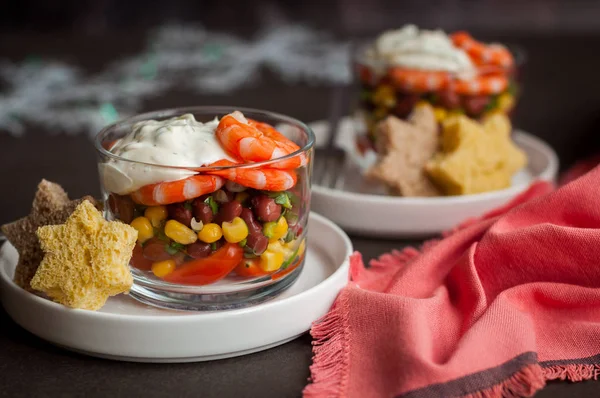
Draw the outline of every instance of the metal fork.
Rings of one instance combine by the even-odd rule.
[[[335,143],[339,128],[339,124],[344,112],[344,98],[346,91],[346,86],[336,86],[333,91],[328,133],[327,141],[325,146],[316,148],[313,171],[313,181],[316,185],[336,189],[342,189],[344,182],[344,175],[343,171],[346,160],[346,154],[344,150],[336,146]]]

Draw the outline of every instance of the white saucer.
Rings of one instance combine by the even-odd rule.
[[[7,242],[0,250],[0,297],[7,312],[17,323],[34,334],[57,345],[94,356],[137,362],[188,362],[212,360],[242,355],[267,349],[294,339],[308,330],[312,323],[328,311],[338,293],[348,280],[348,258],[352,251],[352,245],[347,235],[332,222],[317,214],[311,212],[308,230],[308,247],[304,269],[296,282],[280,296],[268,302],[244,309],[203,313],[164,310],[142,304],[125,295],[112,297],[101,310],[96,312],[70,309],[27,292],[13,283],[12,278],[18,257],[15,248]]]
[[[354,121],[349,116],[341,120],[336,143],[349,154],[349,160],[344,172],[344,183],[341,189],[336,190],[314,184],[312,188],[311,207],[314,211],[325,215],[348,232],[366,236],[372,236],[396,238],[414,238],[437,234],[452,228],[468,218],[479,216],[507,202],[525,190],[535,179],[553,181],[557,178],[559,160],[553,149],[539,138],[520,130],[515,131],[513,137],[516,144],[526,152],[528,157],[528,166],[514,176],[512,187],[493,192],[471,195],[447,197],[420,198],[397,197],[385,195],[380,185],[368,183],[363,177],[356,152],[354,134]],[[317,145],[322,145],[326,141],[328,121],[318,121],[310,124],[316,136]]]

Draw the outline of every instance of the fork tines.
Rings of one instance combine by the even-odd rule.
[[[318,148],[315,153],[315,160],[313,172],[313,179],[314,183],[320,186],[336,189],[342,189],[345,180],[344,176],[345,152],[338,148],[331,150],[324,150]]]

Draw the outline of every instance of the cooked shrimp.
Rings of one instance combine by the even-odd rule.
[[[270,160],[276,148],[274,140],[266,137],[255,127],[250,125],[248,121],[241,112],[236,111],[221,118],[215,132],[217,138],[226,150],[245,161],[261,161]]]
[[[513,65],[513,57],[509,50],[502,46],[498,45],[486,45],[476,40],[466,32],[460,31],[451,35],[452,40],[455,45],[467,52],[468,55],[479,65],[487,65],[489,64],[507,68]]]
[[[228,168],[228,169],[208,171],[206,172],[214,175],[223,177],[246,187],[262,190],[273,191],[283,191],[291,188],[297,183],[297,177],[295,172],[291,170],[286,170],[267,168]],[[212,167],[234,166],[238,164],[224,159],[209,165]]]
[[[480,76],[467,80],[457,80],[453,83],[453,87],[456,92],[460,94],[471,95],[482,95],[497,94],[502,92],[508,87],[508,79],[502,75],[483,75],[485,76]]]
[[[256,128],[266,136],[274,140],[277,146],[282,149],[291,153],[296,151],[300,149],[299,146],[285,136],[268,123],[260,122],[256,121],[252,119],[248,119],[248,124]]]
[[[223,117],[216,129],[215,134],[225,149],[236,156],[245,161],[260,162],[275,159],[285,156],[299,150],[298,146],[274,128],[268,124],[246,119],[241,112],[236,111]],[[294,168],[306,164],[306,156],[302,155],[270,166],[276,168]]]
[[[164,205],[181,202],[186,200],[193,199],[202,195],[211,193],[221,188],[224,184],[224,179],[215,175],[196,175],[180,180],[147,185],[139,189],[131,194],[132,199],[137,203],[149,206]]]
[[[260,122],[251,119],[247,119],[250,125],[256,128],[266,136],[274,140],[277,146],[276,150],[278,156],[273,155],[272,159],[273,159],[294,153],[300,149],[298,145],[281,133],[268,123]],[[268,166],[271,168],[284,169],[291,169],[306,165],[307,161],[306,153],[300,153],[299,155],[292,158],[280,161]]]
[[[414,70],[399,68],[392,68],[389,73],[394,83],[402,89],[409,90],[415,90],[424,92],[437,91],[445,89],[450,81],[450,74],[446,72],[436,71]]]

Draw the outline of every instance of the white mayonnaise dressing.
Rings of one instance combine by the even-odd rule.
[[[410,69],[444,71],[455,73],[462,79],[468,79],[475,75],[475,67],[466,52],[454,46],[447,34],[440,30],[419,30],[415,25],[408,25],[400,29],[383,32],[366,55],[374,61],[403,67]]]
[[[122,138],[111,148],[111,152],[125,159],[157,165],[184,167],[201,167],[222,159],[234,160],[222,147],[214,134],[219,122],[217,118],[207,123],[197,122],[192,114],[185,114],[178,117],[160,121],[149,120],[136,123],[129,134]],[[173,181],[185,178],[196,173],[190,170],[154,166],[120,160],[112,159],[108,162],[100,165],[100,171],[105,189],[121,195],[130,193],[146,185],[166,181]]]

